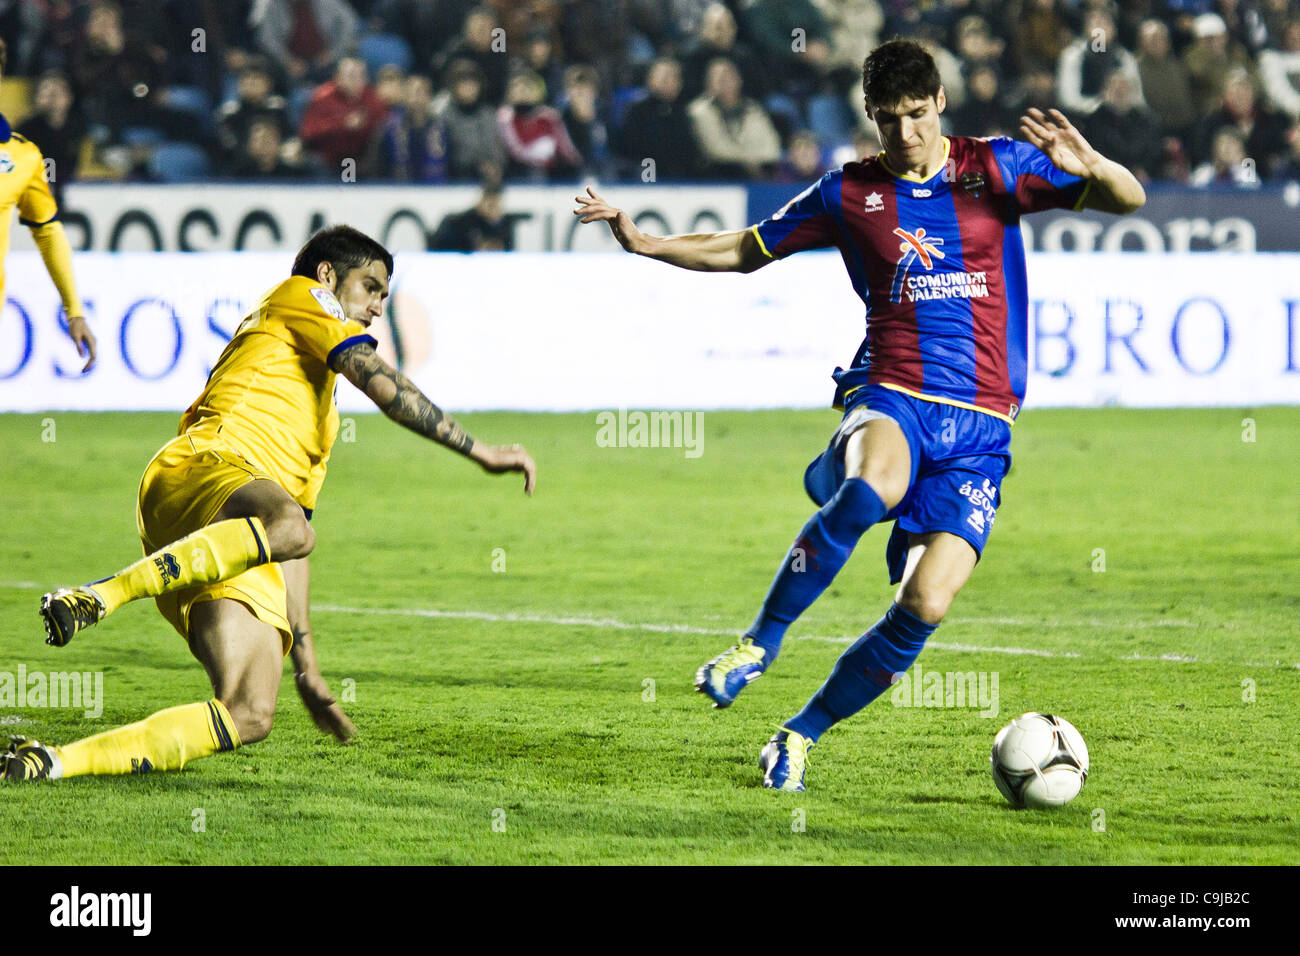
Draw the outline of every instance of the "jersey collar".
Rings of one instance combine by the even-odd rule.
[[[878,155],[878,161],[890,174],[896,178],[912,182],[925,182],[942,172],[947,163],[950,153],[951,144],[949,138],[945,136],[943,140],[943,156],[939,169],[929,177],[923,178],[917,174],[896,172],[888,165],[884,149]]]

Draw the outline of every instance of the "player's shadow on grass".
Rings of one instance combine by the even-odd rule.
[[[958,804],[974,805],[989,802],[984,799],[966,796],[917,793],[907,795],[906,800],[915,803],[927,804],[932,803]]]
[[[181,671],[202,674],[202,670],[183,645],[166,646],[179,640],[173,633],[166,643],[160,640],[156,646],[144,641],[129,646],[111,645],[105,642],[93,643],[89,641],[75,643],[68,649],[45,648],[38,650],[26,660],[28,671],[96,671],[145,674],[152,670]],[[51,651],[47,655],[42,650]]]

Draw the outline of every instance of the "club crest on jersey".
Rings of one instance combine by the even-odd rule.
[[[865,202],[864,211],[868,213],[880,211],[884,209],[884,203],[883,198],[879,192],[872,192],[865,197]]]
[[[10,154],[6,151],[0,151],[0,173],[10,174],[15,168],[15,164]]]
[[[309,291],[326,313],[342,321],[346,321],[346,317],[341,305],[333,294],[326,289],[320,288],[313,288]]]
[[[971,197],[977,199],[981,197],[986,185],[984,177],[982,172],[971,172],[962,174],[960,181],[963,187]]]
[[[946,271],[935,271],[936,260],[945,260],[945,254],[939,247],[944,245],[944,238],[927,234],[925,227],[918,227],[913,233],[900,227],[892,230],[902,241],[899,246],[900,255],[891,286],[890,302],[899,303],[905,299],[909,302],[948,298],[980,298],[988,296],[987,277],[984,272]],[[924,268],[911,275],[913,267],[918,263]]]

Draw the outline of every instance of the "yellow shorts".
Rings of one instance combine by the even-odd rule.
[[[137,525],[146,555],[211,523],[233,492],[254,479],[275,480],[237,452],[227,448],[196,443],[190,436],[181,435],[164,446],[147,466],[141,481],[138,498]],[[286,585],[279,563],[267,563],[250,569],[223,582],[168,593],[155,598],[160,612],[188,642],[190,638],[188,622],[190,610],[195,603],[226,598],[240,602],[258,619],[280,630],[285,655],[292,647],[292,634],[287,617]]]

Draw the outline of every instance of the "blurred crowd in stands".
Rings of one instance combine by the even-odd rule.
[[[0,109],[58,165],[58,188],[71,179],[187,182],[200,180],[525,183],[576,182],[580,177],[633,181],[812,181],[826,169],[879,150],[861,103],[860,63],[872,46],[896,34],[920,39],[936,55],[947,96],[944,131],[968,135],[1018,134],[1018,118],[1027,106],[1060,106],[1100,151],[1132,168],[1141,179],[1247,187],[1300,177],[1300,0],[483,0],[0,0],[0,34],[9,50]]]

